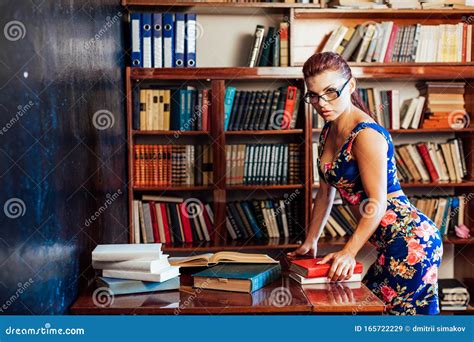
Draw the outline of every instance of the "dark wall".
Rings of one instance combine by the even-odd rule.
[[[0,314],[46,314],[65,313],[77,294],[78,288],[86,285],[91,278],[90,252],[97,243],[123,243],[127,241],[126,154],[124,99],[124,53],[123,32],[125,13],[118,0],[17,0],[0,2],[0,43]]]

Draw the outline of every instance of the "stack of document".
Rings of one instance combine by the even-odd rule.
[[[92,253],[92,265],[94,269],[102,270],[102,276],[98,280],[99,284],[110,288],[114,294],[119,294],[179,289],[179,266],[171,266],[168,260],[168,255],[162,253],[160,242],[155,244],[124,244],[98,245]]]

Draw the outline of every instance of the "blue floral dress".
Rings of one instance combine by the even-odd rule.
[[[386,212],[378,227],[369,240],[377,248],[377,258],[375,262],[368,270],[363,280],[364,284],[386,303],[387,313],[402,315],[427,314],[439,314],[438,289],[438,269],[441,262],[443,251],[442,238],[439,230],[431,220],[411,203],[406,196],[388,198]],[[318,156],[317,163],[320,179],[337,188],[340,194],[344,204],[366,206],[365,213],[370,212],[371,200],[367,198],[359,175],[357,162],[353,158],[351,152],[353,142],[359,132],[366,128],[372,128],[384,136],[388,144],[387,161],[387,194],[401,189],[397,174],[393,143],[389,132],[382,126],[374,122],[361,122],[355,126],[332,163],[325,163],[323,170],[320,160],[331,122],[327,122],[324,126],[319,139]]]

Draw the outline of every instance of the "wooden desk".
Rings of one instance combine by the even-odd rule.
[[[72,314],[163,314],[167,315],[176,314],[301,314],[324,313],[329,314],[340,313],[349,314],[366,313],[382,314],[384,310],[384,304],[362,284],[357,288],[345,285],[315,286],[302,286],[288,276],[286,270],[281,278],[269,285],[251,294],[192,288],[192,279],[190,275],[196,271],[183,270],[181,276],[181,285],[180,290],[130,295],[114,296],[113,301],[109,306],[102,307],[95,304],[93,298],[93,288],[80,295],[80,296],[70,309]]]

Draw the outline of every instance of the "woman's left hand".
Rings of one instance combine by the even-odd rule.
[[[331,260],[333,260],[330,270],[328,274],[328,278],[332,281],[340,281],[348,279],[352,277],[353,273],[356,263],[355,256],[347,251],[343,249],[342,251],[327,254],[319,263],[326,263]]]

